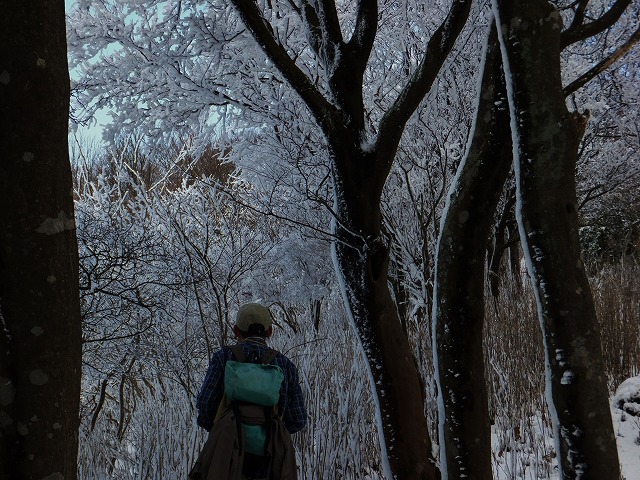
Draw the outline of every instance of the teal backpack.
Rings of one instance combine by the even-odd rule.
[[[247,362],[246,356],[240,345],[234,345],[229,347],[235,359],[227,361],[224,376],[225,396],[236,412],[237,418],[239,418],[244,440],[244,451],[251,454],[261,456],[265,455],[265,448],[267,444],[269,432],[265,426],[264,418],[274,414],[279,398],[281,386],[284,379],[284,375],[280,367],[271,364],[278,352],[269,348],[258,363]]]

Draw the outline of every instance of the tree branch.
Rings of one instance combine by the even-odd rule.
[[[321,16],[323,28],[327,35],[327,40],[335,44],[343,44],[343,39],[338,16],[335,4],[335,0],[319,0],[319,7],[321,11]]]
[[[561,34],[560,44],[562,49],[577,42],[584,40],[604,31],[614,25],[633,0],[618,0],[609,10],[600,17],[592,22],[584,24],[584,9],[587,5],[579,4],[573,21],[570,27]]]
[[[311,46],[317,55],[321,54],[323,40],[320,28],[320,20],[317,12],[314,7],[310,4],[308,0],[303,0],[301,11],[303,20],[306,22],[308,28],[309,36],[308,38]]]
[[[382,119],[376,145],[376,149],[394,149],[399,142],[404,126],[432,85],[467,20],[472,2],[468,0],[454,0],[447,16],[428,42],[425,54],[420,65],[391,107]]]
[[[640,26],[633,34],[627,42],[626,42],[617,49],[611,55],[595,65],[589,70],[564,88],[563,92],[565,96],[569,96],[612,65],[621,57],[629,51],[640,39]]]
[[[335,4],[333,0],[322,0],[313,3],[308,0],[303,0],[303,5],[304,19],[308,25],[310,36],[310,43],[316,54],[327,69],[331,70],[336,61],[340,57],[336,54],[344,45]]]
[[[363,72],[372,49],[378,25],[378,5],[377,0],[360,0],[354,33],[348,43],[358,54],[359,59],[363,60],[359,66],[361,71]]]
[[[231,0],[238,11],[243,21],[265,53],[286,79],[305,102],[324,131],[328,131],[328,126],[337,119],[335,107],[329,103],[289,55],[284,47],[275,36],[272,27],[264,17],[254,0]]]
[[[579,28],[583,24],[586,10],[590,0],[580,0],[576,2],[577,7],[575,11],[573,20],[568,30],[570,30],[573,28]]]

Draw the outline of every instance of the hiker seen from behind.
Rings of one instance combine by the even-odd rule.
[[[238,341],[236,345],[224,347],[213,354],[200,392],[197,398],[198,425],[209,432],[209,437],[189,476],[193,480],[297,480],[295,453],[290,434],[297,432],[305,426],[307,417],[304,401],[296,366],[284,355],[268,347],[266,340],[273,334],[272,317],[269,309],[257,303],[248,303],[239,308],[233,331]]]

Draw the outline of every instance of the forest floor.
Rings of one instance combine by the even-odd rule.
[[[495,480],[533,480],[538,479],[559,480],[554,455],[553,439],[540,414],[534,414],[528,421],[529,437],[521,439],[518,427],[507,434],[498,426],[494,426],[493,439]],[[611,404],[612,419],[618,448],[623,480],[640,480],[640,376],[628,379],[620,387],[613,398]]]

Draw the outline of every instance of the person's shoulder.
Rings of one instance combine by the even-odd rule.
[[[216,350],[212,355],[212,360],[215,360],[214,359],[223,361],[227,359],[231,356],[231,350],[228,346],[224,346]]]
[[[296,366],[294,362],[288,357],[284,354],[278,351],[276,355],[276,359],[280,362],[288,367],[296,368]]]

